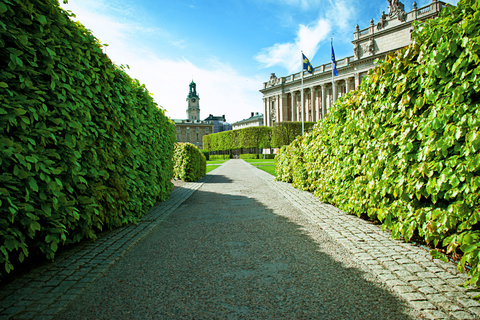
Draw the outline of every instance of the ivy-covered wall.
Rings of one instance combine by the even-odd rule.
[[[456,7],[445,7],[440,18],[415,25],[413,36],[413,45],[390,56],[365,78],[359,90],[348,94],[339,100],[324,121],[315,126],[313,130],[282,149],[277,158],[277,179],[293,182],[295,186],[314,191],[321,201],[334,204],[344,211],[382,221],[384,227],[392,230],[392,237],[402,236],[408,241],[416,234],[435,246],[445,249],[446,253],[463,253],[458,269],[462,271],[465,264],[472,265],[470,283],[479,285],[480,230],[480,0],[461,0]],[[447,259],[435,250],[431,253],[436,257]]]
[[[60,8],[56,0],[0,0],[0,261],[8,272],[32,252],[38,252],[52,259],[59,245],[77,242],[84,238],[94,239],[96,231],[115,227],[134,222],[156,202],[167,199],[171,191],[172,161],[175,127],[155,103],[146,88],[115,65],[102,51],[100,42],[79,23],[70,20],[69,14]]]

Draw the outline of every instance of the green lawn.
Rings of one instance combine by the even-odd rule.
[[[257,168],[266,172],[274,176],[276,176],[275,169],[276,168],[275,161],[274,159],[245,159],[243,160],[253,165],[257,167]]]
[[[227,161],[228,161],[228,159],[226,160],[211,160],[207,161],[206,172],[207,173],[208,173],[213,170],[217,168],[222,164]]]
[[[219,167],[221,165],[207,165],[206,168],[206,173],[208,173],[213,170]]]

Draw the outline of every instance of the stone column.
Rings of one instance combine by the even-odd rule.
[[[276,95],[275,98],[275,115],[276,117],[275,122],[280,122],[280,95]]]
[[[360,85],[360,78],[359,73],[355,73],[354,77],[355,81],[355,89],[357,89]]]
[[[285,120],[285,111],[287,104],[287,102],[286,95],[282,93],[280,96],[279,109],[279,115],[278,122],[284,122]]]
[[[315,116],[314,121],[318,121],[321,120],[321,105],[320,107],[321,101],[321,93],[318,89],[318,86],[316,90],[315,103]]]
[[[306,111],[307,107],[306,103],[307,101],[307,93],[306,95],[305,90],[304,88],[303,97],[303,111],[302,108],[302,102],[300,105],[300,113],[299,115],[300,119],[301,122],[302,118],[302,111],[303,113],[303,121],[306,121],[307,115]]]
[[[291,94],[291,121],[295,121],[295,117],[296,101],[296,96],[295,92],[292,91]]]
[[[351,80],[352,79],[348,78],[346,80],[346,93],[347,93],[352,90],[351,87]]]
[[[291,100],[290,119],[292,121],[294,121],[295,104],[295,93],[293,92],[289,93],[291,94],[290,100]]]
[[[312,87],[310,88],[311,92],[311,117],[310,121],[315,121],[316,116],[315,107],[315,91],[314,87]]]
[[[326,86],[327,85],[323,84],[321,86],[321,92],[322,113],[322,119],[324,119],[327,113],[327,104],[326,106],[327,101]]]
[[[264,108],[264,125],[267,126],[268,126],[268,119],[267,115],[268,107],[267,109],[268,101],[266,98],[261,99],[263,100]]]
[[[301,116],[302,100],[302,95],[300,90],[297,95],[298,99],[297,100],[296,117],[296,121],[301,121]]]

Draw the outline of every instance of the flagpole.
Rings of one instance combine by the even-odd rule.
[[[334,75],[334,68],[335,66],[333,60],[332,61],[332,96],[333,94],[332,100],[332,104],[335,103],[336,97],[335,92]],[[331,51],[333,47],[333,36],[331,39]]]
[[[304,95],[303,78],[304,71],[303,68],[303,50],[302,52],[302,61],[301,78],[301,106],[302,110],[301,114],[302,128],[302,135],[304,135]]]

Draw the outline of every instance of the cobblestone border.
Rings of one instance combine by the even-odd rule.
[[[257,168],[257,174],[266,181],[271,188],[278,191],[292,204],[320,226],[327,234],[354,255],[356,259],[367,267],[375,278],[384,283],[428,319],[480,319],[480,303],[471,298],[480,292],[471,290],[464,290],[463,284],[467,277],[467,273],[458,273],[454,263],[431,258],[429,252],[413,244],[392,239],[389,233],[382,231],[381,225],[376,225],[355,216],[346,213],[331,205],[322,203],[309,192],[299,190],[284,182],[274,181],[275,177]]]
[[[213,170],[206,176],[197,182],[183,183],[181,187],[174,189],[168,200],[157,204],[136,224],[123,227],[107,232],[94,242],[84,242],[77,245],[72,249],[62,253],[55,260],[31,271],[0,287],[0,319],[51,319],[63,309],[68,303],[72,301],[88,286],[96,279],[104,274],[111,265],[120,258],[189,197],[215,174],[223,169],[223,165]]]

